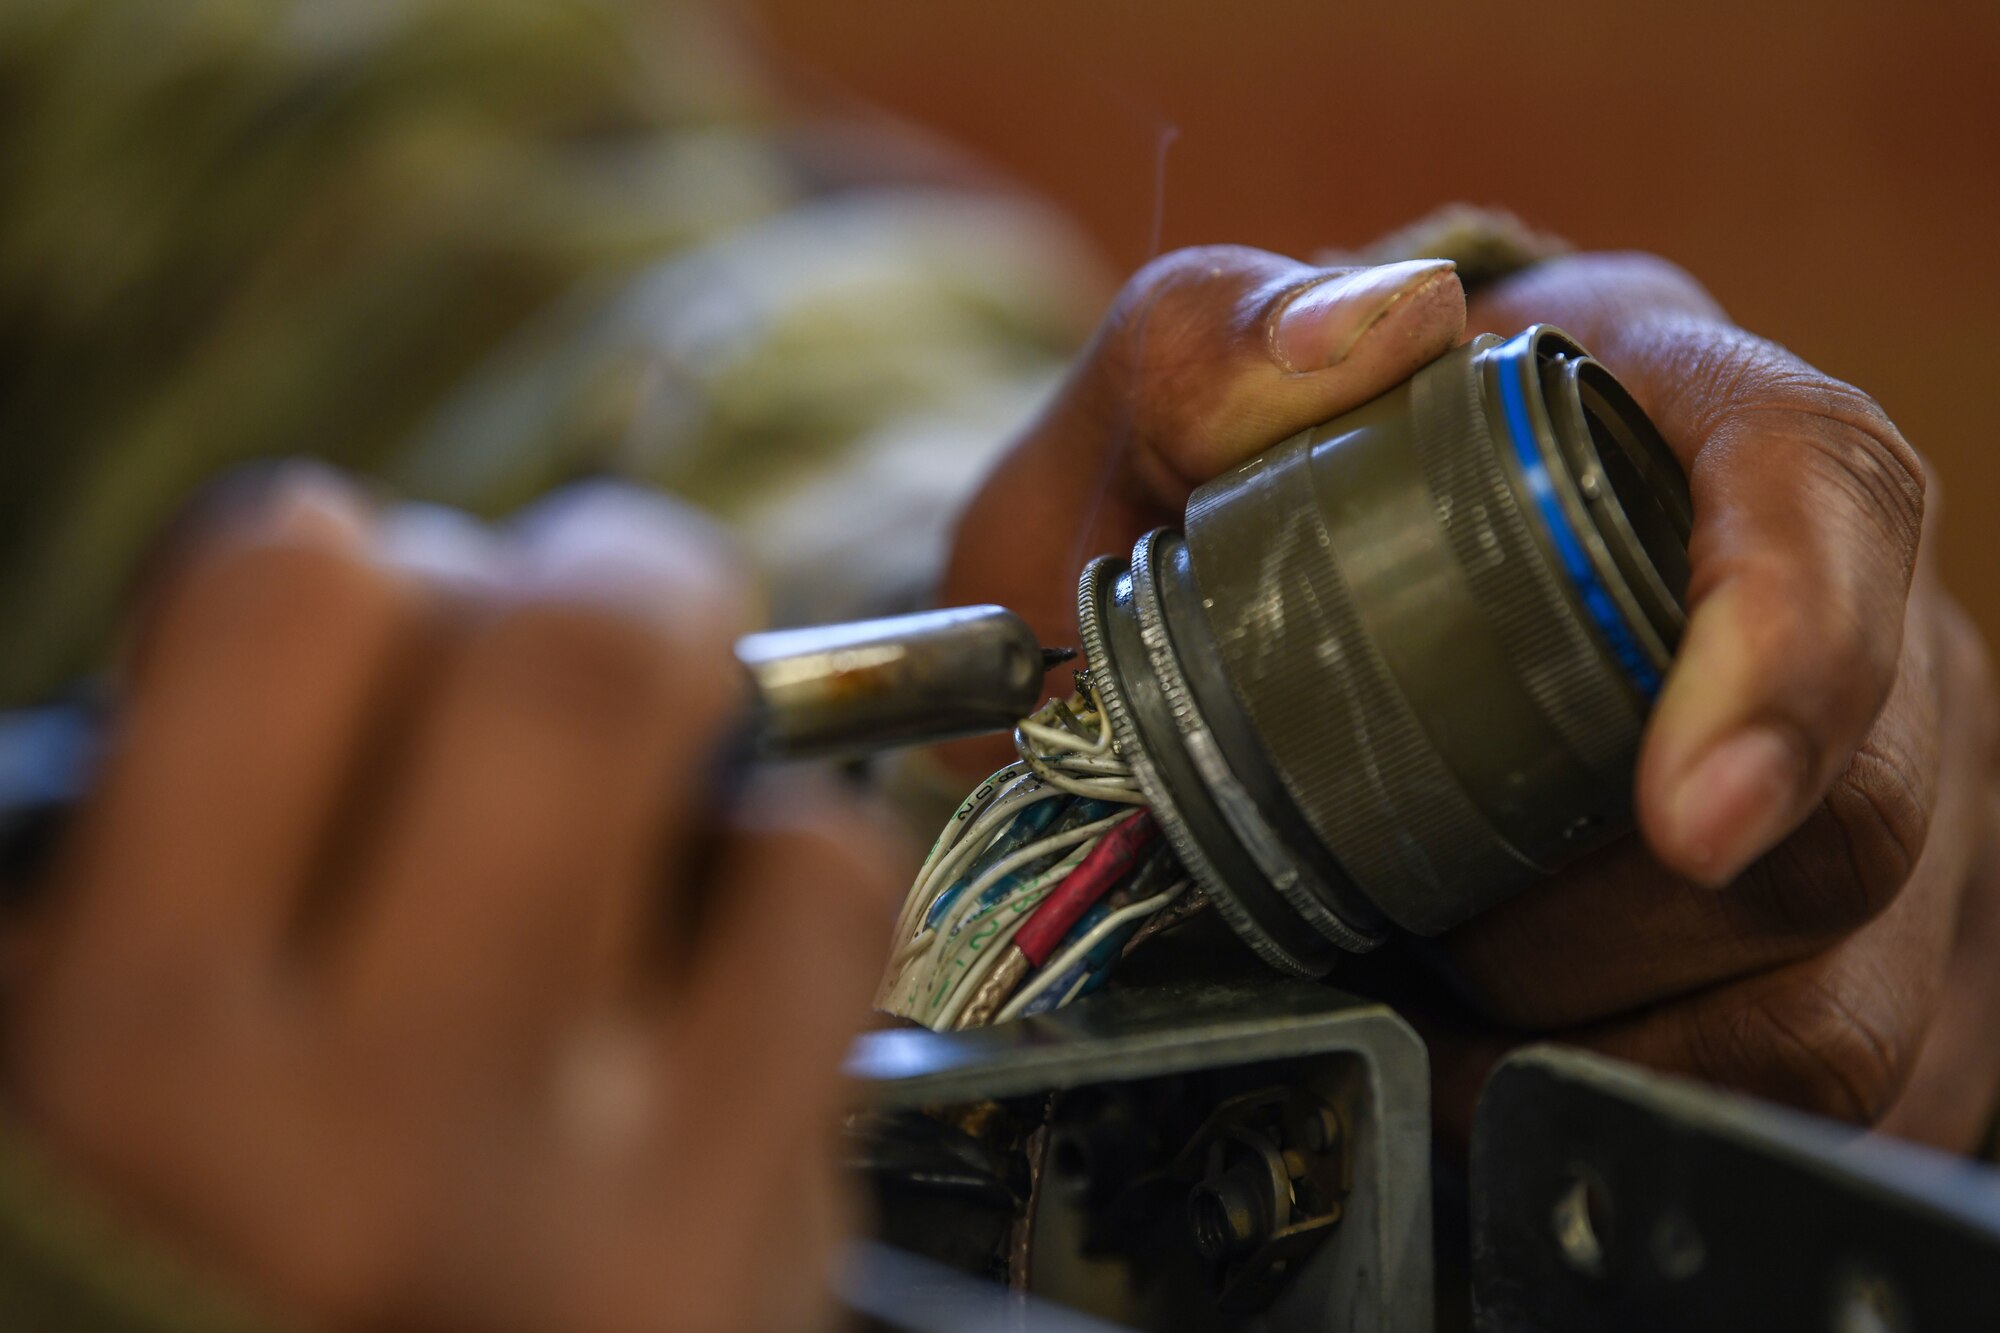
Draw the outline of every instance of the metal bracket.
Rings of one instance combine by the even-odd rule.
[[[879,1110],[948,1106],[1221,1071],[1275,1072],[1336,1105],[1348,1134],[1352,1180],[1338,1224],[1324,1242],[1294,1264],[1281,1293],[1265,1310],[1228,1326],[1279,1333],[1432,1333],[1432,1283],[1428,1058],[1420,1039],[1393,1011],[1314,983],[1279,980],[1261,973],[1236,981],[1176,981],[1107,992],[1073,1007],[998,1027],[941,1033],[905,1028],[865,1034],[850,1051],[849,1072],[865,1081],[868,1101]]]
[[[1471,1179],[1474,1325],[1482,1333],[1689,1333],[1739,1328],[1764,1333],[1987,1333],[2000,1328],[2000,1171],[1569,1049],[1531,1046],[1502,1064],[1483,1094],[1474,1131]]]

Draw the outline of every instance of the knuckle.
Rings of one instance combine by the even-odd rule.
[[[551,602],[531,602],[508,609],[487,628],[475,650],[477,684],[499,695],[507,706],[529,708],[573,726],[610,734],[621,732],[673,695],[687,697],[713,685],[719,693],[726,674],[682,671],[678,647],[664,632],[636,616],[625,616],[597,607]]]
[[[1113,305],[1093,357],[1099,382],[1114,394],[1106,410],[1133,415],[1147,435],[1172,437],[1183,422],[1198,423],[1210,417],[1221,399],[1213,371],[1219,352],[1254,346],[1261,357],[1265,315],[1287,280],[1303,280],[1323,273],[1266,252],[1240,246],[1212,245],[1172,251],[1145,264],[1128,282]]]
[[[1930,470],[1878,403],[1866,393],[1787,357],[1784,364],[1766,367],[1760,387],[1769,407],[1803,415],[1818,424],[1808,439],[1825,461],[1834,479],[1866,507],[1912,567],[1927,508]]]
[[[1664,302],[1670,309],[1686,306],[1713,307],[1713,300],[1701,283],[1683,267],[1658,255],[1643,251],[1627,250],[1574,255],[1553,261],[1549,267],[1563,269],[1570,280],[1583,282],[1593,289],[1641,293],[1653,298],[1653,304],[1662,304],[1661,298],[1673,298]]]
[[[1510,324],[1548,320],[1571,327],[1572,332],[1589,334],[1589,341],[1600,353],[1624,341],[1640,325],[1676,326],[1690,316],[1702,322],[1702,338],[1725,316],[1710,294],[1686,270],[1659,256],[1636,250],[1562,255],[1534,265],[1501,281],[1481,300],[1489,313]],[[1668,349],[1640,342],[1649,360]]]
[[[1698,1064],[1718,1082],[1824,1116],[1865,1125],[1879,1120],[1901,1088],[1914,1055],[1914,1046],[1886,993],[1847,977],[1774,985],[1705,1021],[1700,1034]]]
[[[1714,560],[1705,572],[1705,586],[1713,588],[1727,581],[1743,591],[1734,625],[1744,658],[1760,679],[1801,681],[1799,691],[1776,705],[1810,749],[1830,718],[1849,718],[1859,722],[1877,715],[1889,701],[1898,680],[1905,622],[1901,607],[1885,608],[1882,589],[1857,585],[1839,560],[1802,560],[1796,552],[1770,542]],[[1800,664],[1812,664],[1810,673],[1801,677]]]
[[[1216,244],[1183,248],[1163,254],[1147,262],[1127,281],[1114,307],[1115,315],[1124,319],[1168,296],[1196,288],[1203,288],[1236,275],[1249,274],[1261,276],[1268,271],[1276,257],[1264,251],[1238,245]]]
[[[1824,806],[1840,836],[1844,854],[1834,858],[1848,878],[1850,910],[1844,923],[1849,929],[1873,918],[1889,905],[1913,874],[1928,837],[1932,803],[1924,796],[1911,762],[1872,735],[1829,790]]]
[[[389,617],[396,597],[395,578],[359,553],[321,546],[283,542],[221,543],[192,564],[166,611],[170,632],[181,628],[194,635],[230,638],[249,632],[262,636],[291,629],[318,638],[333,638],[375,625]]]
[[[641,620],[668,634],[697,644],[743,632],[745,612],[755,599],[730,537],[715,521],[668,497],[617,484],[599,482],[574,485],[549,497],[515,521],[513,535],[523,558],[514,593],[523,601],[574,604]]]

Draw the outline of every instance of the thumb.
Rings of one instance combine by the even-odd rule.
[[[1128,283],[1047,410],[1002,461],[963,515],[942,592],[952,601],[995,601],[1021,612],[1053,643],[1072,634],[1075,579],[1084,559],[1129,547],[1147,528],[1178,519],[1192,489],[1256,453],[1388,390],[1455,345],[1465,325],[1464,295],[1449,260],[1422,260],[1371,268],[1319,268],[1256,249],[1221,246],[1178,251],[1151,262]]]
[[[1142,269],[1121,293],[1045,427],[1062,436],[1095,429],[1095,438],[1068,442],[1109,452],[1133,468],[1155,502],[1178,511],[1190,489],[1288,436],[1347,410],[1395,386],[1456,343],[1464,328],[1464,297],[1450,260],[1420,260],[1365,268],[1317,268],[1277,255],[1240,247],[1209,247],[1171,253]]]

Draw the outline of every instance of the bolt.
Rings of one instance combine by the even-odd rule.
[[[1187,1208],[1190,1233],[1198,1253],[1210,1260],[1239,1257],[1255,1249],[1264,1239],[1268,1230],[1267,1210],[1252,1173],[1240,1166],[1198,1183],[1190,1192]]]

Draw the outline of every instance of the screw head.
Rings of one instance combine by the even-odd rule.
[[[1211,1177],[1195,1185],[1188,1196],[1187,1213],[1190,1235],[1197,1251],[1208,1260],[1239,1257],[1255,1249],[1266,1236],[1265,1208],[1255,1184],[1240,1167]]]

